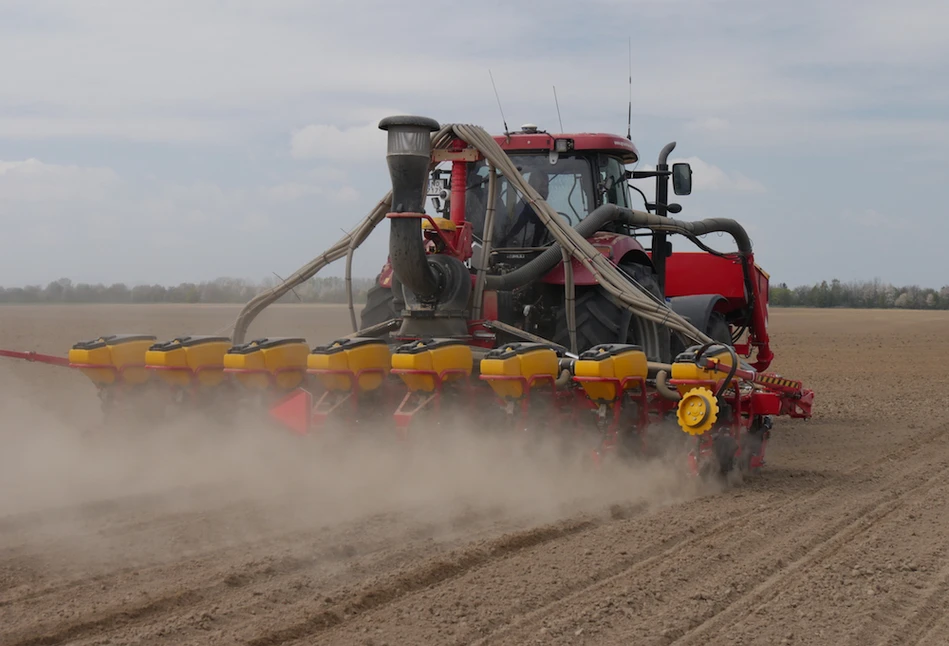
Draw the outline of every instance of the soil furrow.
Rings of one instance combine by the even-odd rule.
[[[220,635],[244,635],[252,629],[257,617],[267,615],[270,604],[277,603],[286,610],[288,617],[295,607],[304,618],[294,623],[305,623],[313,617],[312,606],[322,606],[329,602],[338,605],[344,602],[353,605],[355,601],[373,595],[373,589],[366,590],[365,579],[377,580],[389,572],[405,572],[413,563],[434,561],[433,555],[440,552],[450,556],[451,551],[480,540],[487,540],[505,531],[502,522],[495,518],[490,526],[478,527],[475,520],[487,520],[466,515],[468,522],[455,524],[458,535],[440,535],[437,540],[417,536],[419,528],[413,528],[412,535],[406,542],[393,544],[394,533],[375,545],[375,549],[349,549],[349,544],[333,553],[339,557],[338,567],[328,572],[315,571],[313,567],[267,567],[266,577],[258,577],[251,581],[239,570],[231,574],[232,588],[227,594],[209,598],[204,605],[208,610],[226,606],[228,616],[217,616],[213,626]],[[200,644],[208,627],[202,625],[198,633],[186,623],[179,622],[172,626],[165,625],[159,630],[163,639],[192,639]],[[295,559],[303,562],[310,561],[307,557]]]
[[[882,500],[861,507],[853,520],[843,521],[832,526],[829,532],[822,532],[817,539],[803,544],[795,553],[792,560],[745,594],[723,608],[715,611],[701,623],[676,639],[673,643],[684,646],[688,644],[707,643],[710,632],[723,629],[754,609],[772,602],[793,579],[802,575],[802,571],[832,557],[850,542],[896,511],[912,497],[925,496],[946,479],[946,474],[941,472],[913,484],[899,493],[888,493]]]
[[[677,553],[710,541],[726,532],[735,537],[722,540],[716,544],[729,544],[736,548],[741,547],[746,558],[762,547],[753,544],[744,549],[744,535],[755,530],[745,527],[744,520],[753,518],[756,524],[764,526],[769,522],[794,522],[798,517],[803,521],[813,508],[823,508],[837,496],[819,488],[801,490],[781,500],[780,504],[764,512],[756,508],[733,515],[716,525],[712,531],[697,535],[681,535],[675,538],[672,547],[656,554],[654,548],[643,560],[636,556],[619,560],[616,564],[579,581],[572,581],[545,596],[535,609],[521,607],[522,613],[512,622],[493,628],[486,635],[484,630],[473,631],[467,638],[486,644],[515,632],[526,640],[531,631],[526,627],[540,624],[545,618],[561,611],[566,607],[580,604],[583,598],[598,596],[597,593],[623,579],[636,579],[632,575],[641,571],[646,577],[648,568],[676,557]],[[875,501],[859,509],[857,519],[838,523],[844,527],[862,523],[859,515],[872,512],[882,506],[891,511],[895,502]],[[918,444],[910,454],[922,454],[930,449]],[[666,637],[672,637],[685,631],[680,629],[666,631]],[[874,459],[873,464],[888,461],[889,454]],[[920,475],[928,473],[928,466],[915,468]],[[847,486],[852,489],[860,489],[860,483],[852,482]],[[859,473],[863,468],[855,466],[849,473]],[[891,454],[907,454],[901,449],[896,449]],[[943,437],[932,434],[932,441]],[[902,475],[893,479],[899,481]],[[806,536],[808,529],[801,534]],[[604,592],[601,596],[609,596]]]
[[[936,630],[940,625],[946,624],[949,619],[949,565],[946,565],[936,576],[934,581],[923,592],[918,599],[901,613],[901,621],[888,631],[876,635],[875,643],[891,645],[919,645],[939,634],[944,641],[949,633]]]
[[[349,540],[339,540],[339,532],[333,532],[334,544],[326,545],[319,542],[320,532],[302,531],[279,537],[279,542],[263,541],[256,546],[257,555],[242,564],[230,564],[223,570],[214,568],[215,564],[227,563],[220,556],[234,551],[234,545],[219,549],[197,561],[186,563],[178,561],[172,569],[165,565],[144,569],[124,569],[96,577],[70,582],[55,589],[49,588],[22,597],[0,601],[0,607],[17,605],[22,613],[29,602],[39,600],[47,602],[55,595],[66,593],[65,602],[72,598],[92,595],[111,586],[117,576],[131,574],[135,584],[122,586],[132,595],[138,589],[142,592],[179,587],[182,568],[199,573],[189,584],[197,587],[189,591],[189,606],[216,604],[221,592],[252,587],[261,582],[271,583],[276,579],[293,575],[315,567],[337,564],[357,559],[360,564],[379,572],[413,557],[421,557],[432,550],[432,544],[423,538],[410,539],[393,550],[392,537],[378,538],[371,532],[361,541],[357,538],[367,521],[355,524],[348,531],[356,536]],[[151,618],[165,609],[176,610],[175,605],[150,602],[140,607],[105,611],[98,619],[66,624],[53,629],[44,639],[49,640],[58,635],[65,635],[71,640],[91,630],[97,631],[108,624],[123,627],[137,620]],[[497,530],[473,530],[474,526],[483,519],[476,515],[463,515],[452,522],[455,532],[463,533],[467,539]],[[417,536],[436,535],[441,524],[413,525],[408,533]],[[314,543],[315,553],[273,556],[277,553],[301,544]],[[380,522],[378,518],[371,521],[374,527]]]
[[[404,596],[456,577],[480,565],[518,551],[565,538],[596,526],[596,521],[582,520],[515,533],[490,541],[487,545],[455,551],[440,559],[410,568],[406,571],[363,589],[354,598],[308,617],[305,621],[266,633],[249,641],[249,646],[270,646],[317,635],[344,622],[393,602]]]
[[[205,591],[190,590],[171,596],[163,597],[143,605],[102,615],[94,619],[67,624],[48,633],[29,637],[11,637],[12,641],[8,642],[8,646],[54,646],[73,641],[100,632],[104,629],[112,630],[117,626],[130,623],[152,615],[168,613],[174,610],[187,607],[202,600]]]

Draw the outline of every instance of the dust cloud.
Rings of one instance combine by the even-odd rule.
[[[617,506],[664,505],[708,491],[683,473],[683,460],[608,464],[597,470],[590,463],[589,444],[569,446],[545,438],[543,428],[530,435],[466,427],[460,423],[414,429],[410,443],[399,443],[392,428],[334,429],[319,436],[297,437],[251,414],[231,415],[237,420],[225,424],[200,414],[178,415],[169,420],[141,419],[83,426],[50,411],[46,392],[29,390],[8,370],[1,372],[0,405],[4,419],[0,436],[0,537],[9,545],[45,539],[69,544],[73,552],[101,560],[134,558],[146,545],[131,545],[126,530],[110,530],[110,526],[146,525],[157,516],[172,527],[203,524],[202,545],[178,544],[172,534],[161,546],[170,553],[263,539],[267,537],[361,523],[398,536],[424,526],[431,537],[448,538],[479,523],[521,528],[585,514],[607,514]],[[88,397],[88,391],[57,393],[57,397]]]

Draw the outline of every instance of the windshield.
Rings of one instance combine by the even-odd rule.
[[[572,228],[595,208],[592,168],[587,158],[561,155],[555,164],[551,164],[547,154],[511,155],[512,161],[525,178],[563,219]],[[493,248],[532,247],[544,246],[552,242],[552,237],[531,208],[505,178],[498,176],[497,195],[492,244]],[[466,219],[472,224],[474,237],[482,240],[486,208],[488,168],[483,160],[469,166],[466,200]]]

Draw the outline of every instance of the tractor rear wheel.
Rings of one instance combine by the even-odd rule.
[[[360,314],[360,329],[365,329],[371,326],[380,324],[398,317],[400,315],[395,311],[393,294],[391,288],[383,287],[377,283],[368,290],[366,303]]]
[[[713,311],[710,316],[710,319],[707,326],[706,334],[714,340],[718,342],[731,346],[733,343],[730,328],[723,314]]]
[[[639,318],[618,303],[612,295],[599,285],[577,287],[575,304],[577,349],[580,353],[596,345],[610,343],[627,343],[641,346],[646,353],[649,360],[669,363],[671,352],[669,329],[658,323]],[[632,277],[652,294],[661,299],[662,293],[657,280],[649,267],[638,263],[621,263],[620,268]],[[553,341],[565,347],[571,347],[566,321],[566,309],[562,305],[557,312],[557,320]]]

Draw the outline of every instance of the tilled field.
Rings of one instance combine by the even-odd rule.
[[[438,453],[423,447],[397,454],[364,437],[330,448],[245,424],[237,428],[208,428],[189,419],[170,427],[99,429],[95,391],[82,375],[51,367],[3,362],[0,372],[0,645],[13,646],[68,644],[314,644],[949,644],[949,440],[942,414],[949,391],[949,316],[937,312],[772,311],[777,371],[802,380],[817,393],[815,418],[807,422],[777,421],[763,474],[749,481],[710,491],[660,467],[592,474],[543,454],[520,458],[501,442],[461,433]],[[73,341],[111,332],[147,331],[159,335],[214,333],[234,319],[235,307],[10,307],[0,309],[0,346],[64,353]],[[349,331],[344,308],[277,307],[261,316],[252,334],[303,335],[312,343]]]

